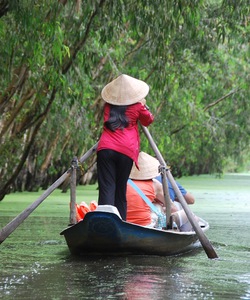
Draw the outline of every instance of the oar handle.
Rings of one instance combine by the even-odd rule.
[[[218,257],[213,247],[207,238],[204,233],[195,219],[193,214],[187,204],[176,183],[169,169],[167,169],[166,174],[168,179],[173,187],[174,190],[187,216],[203,247],[208,257],[209,258],[213,259]],[[148,139],[151,146],[154,151],[157,158],[161,164],[166,166],[166,164],[164,160],[149,131],[146,127],[142,126],[142,129]]]

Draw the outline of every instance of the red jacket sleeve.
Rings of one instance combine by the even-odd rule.
[[[154,121],[154,117],[152,113],[149,111],[145,105],[141,104],[139,119],[140,123],[144,126],[148,126]]]

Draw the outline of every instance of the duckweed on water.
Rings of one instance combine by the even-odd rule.
[[[42,299],[131,299],[135,300],[144,299],[250,299],[250,246],[249,242],[250,222],[250,175],[238,175],[232,174],[218,178],[211,176],[197,176],[182,178],[178,181],[189,191],[193,193],[197,202],[191,207],[192,211],[209,222],[210,228],[206,234],[219,256],[219,260],[209,260],[201,247],[193,252],[181,256],[173,257],[142,256],[120,257],[85,257],[77,258],[69,256],[69,251],[63,237],[59,234],[69,223],[69,193],[63,194],[57,189],[0,245],[0,262],[1,266],[0,285],[0,299],[38,299],[37,294]],[[0,203],[0,224],[1,228],[39,197],[42,193],[18,193],[8,195]],[[98,192],[95,186],[77,187],[77,202],[96,200]]]

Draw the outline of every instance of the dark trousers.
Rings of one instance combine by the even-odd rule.
[[[126,220],[127,210],[126,192],[127,188],[127,182],[133,164],[133,160],[127,156],[116,151],[105,149],[97,152],[97,168],[98,176],[99,194],[98,205],[111,205],[116,206],[123,220]]]

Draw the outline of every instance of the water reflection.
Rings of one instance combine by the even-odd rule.
[[[51,299],[55,300],[74,299],[111,299],[124,300],[157,299],[162,300],[169,299],[173,300],[186,299],[213,299],[217,300],[232,299],[250,300],[250,248],[249,241],[250,221],[249,217],[250,209],[250,191],[231,191],[229,185],[225,190],[199,191],[194,192],[199,202],[194,208],[194,212],[210,222],[210,229],[207,234],[220,258],[219,260],[209,260],[202,247],[182,256],[174,257],[143,256],[99,257],[85,257],[77,258],[69,255],[69,251],[63,238],[59,233],[65,225],[65,219],[55,218],[35,218],[29,217],[25,222],[11,238],[0,246],[0,299]]]
[[[141,256],[139,257],[125,257],[85,258],[78,259],[70,257],[61,263],[57,264],[50,268],[31,274],[27,277],[13,278],[7,282],[4,289],[1,289],[1,294],[10,299],[17,298],[34,299],[42,299],[48,297],[51,299],[126,299],[177,299],[181,295],[194,295],[201,287],[196,287],[189,291],[192,280],[189,274],[185,274],[185,268],[180,266],[180,262],[178,258],[148,257]],[[21,288],[21,285],[26,286],[26,288]],[[39,290],[39,298],[37,294]]]
[[[80,258],[61,256],[61,260],[47,268],[42,268],[37,265],[31,268],[36,271],[19,277],[13,276],[1,281],[0,298],[5,299],[99,299],[139,300],[142,299],[201,299],[249,299],[249,286],[250,274],[246,272],[240,275],[234,274],[240,271],[236,268],[240,263],[240,258],[236,261],[228,260],[211,261],[206,258],[202,249],[198,249],[195,253],[190,253],[184,256],[178,257],[137,256],[125,257],[90,257]],[[246,271],[249,267],[249,260],[245,267]]]

